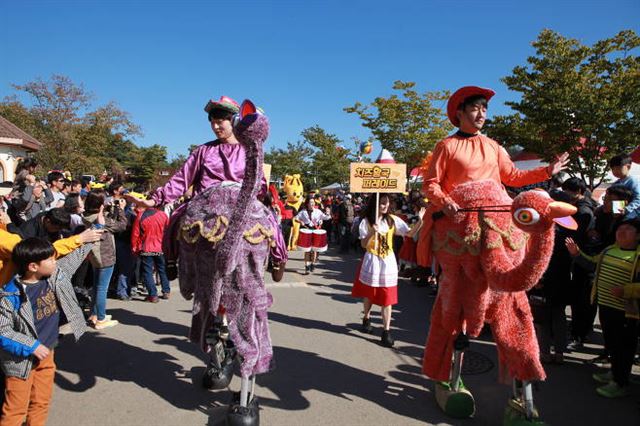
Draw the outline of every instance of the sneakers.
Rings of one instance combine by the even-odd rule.
[[[96,315],[91,315],[88,319],[87,321],[90,326],[92,326],[96,324],[98,322],[97,317]],[[106,314],[104,320],[102,321],[108,321],[112,319],[112,315]]]
[[[306,265],[305,264],[304,275],[308,275],[309,273],[310,268],[308,267],[310,266]]]
[[[599,383],[606,384],[611,383],[613,379],[613,375],[611,370],[603,373],[594,373],[592,376],[593,380],[594,380]]]
[[[364,320],[363,318],[362,324],[361,331],[365,333],[369,334],[373,333],[373,328],[371,324],[371,320],[369,318],[365,318]]]
[[[170,297],[170,293],[164,293],[159,297],[164,300],[168,300]]]
[[[382,336],[381,339],[381,345],[389,348],[393,347],[394,343],[394,341],[392,338],[389,330],[383,330]]]
[[[120,323],[116,320],[108,319],[104,318],[106,319],[101,321],[97,321],[93,324],[93,328],[97,330],[101,330],[103,329],[112,327],[119,324]]]
[[[159,297],[157,296],[148,296],[144,299],[148,302],[153,303],[159,303]]]
[[[605,385],[597,388],[596,391],[599,395],[609,398],[618,398],[627,396],[629,394],[628,387],[623,387],[612,381]]]
[[[121,301],[130,301],[131,299],[131,297],[125,294],[126,295],[118,295],[117,298]]]

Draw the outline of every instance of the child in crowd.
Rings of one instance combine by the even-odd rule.
[[[637,299],[625,299],[620,296],[620,290],[640,278],[640,251],[638,247],[640,240],[640,220],[626,220],[617,227],[615,243],[596,256],[589,256],[580,250],[575,242],[568,237],[566,245],[572,256],[577,256],[576,261],[585,261],[596,265],[594,285],[594,298],[598,305],[601,324],[606,347],[610,350],[611,364],[611,372],[594,374],[593,379],[605,385],[596,388],[599,394],[606,397],[615,398],[626,396],[628,392],[629,379],[637,342],[638,319],[640,315]]]
[[[629,174],[633,163],[631,156],[624,154],[614,156],[610,159],[609,163],[612,173],[618,180],[610,186],[622,186],[628,189],[632,192],[633,196],[632,200],[625,206],[623,211],[625,219],[636,219],[640,218],[640,179]]]
[[[37,238],[28,238],[16,244],[11,257],[17,269],[17,275],[0,289],[0,364],[5,377],[5,398],[0,422],[3,426],[22,425],[25,420],[31,425],[42,425],[46,423],[55,375],[54,349],[58,341],[60,310],[65,314],[77,341],[86,330],[84,314],[78,305],[70,279],[94,244],[85,244],[56,262],[54,247],[50,242]]]

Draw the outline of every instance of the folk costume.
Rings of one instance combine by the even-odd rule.
[[[300,232],[303,233],[307,230],[311,230],[313,235],[309,241],[302,242],[299,236],[297,248],[299,251],[310,252],[308,251],[319,252],[325,252],[327,249],[327,236],[326,231],[322,230],[323,221],[331,219],[330,215],[324,213],[319,209],[313,209],[310,215],[307,210],[302,210],[293,218],[302,224],[302,228]]]
[[[550,178],[546,167],[541,167],[530,170],[520,170],[516,168],[505,149],[492,139],[480,133],[470,134],[459,131],[438,143],[435,148],[428,168],[423,177],[423,192],[432,205],[425,215],[418,245],[418,263],[425,267],[431,266],[432,230],[433,224],[432,215],[443,208],[451,200],[449,195],[458,185],[469,182],[484,180],[492,180],[498,183],[516,187],[542,182]],[[492,90],[469,86],[460,89],[453,94],[448,102],[447,113],[449,119],[455,127],[460,125],[456,112],[460,104],[467,98],[474,95],[484,95],[488,101],[496,93]]]
[[[370,240],[367,246],[365,255],[358,269],[352,290],[352,296],[367,298],[375,305],[386,306],[397,304],[398,299],[397,294],[398,267],[393,250],[393,235],[405,236],[410,230],[408,225],[401,219],[393,215],[389,215],[393,221],[390,225],[385,219],[378,221],[378,234]],[[359,236],[361,240],[367,238],[373,231],[366,218],[361,221],[359,228]]]
[[[214,140],[201,145],[193,151],[180,169],[171,177],[167,183],[153,192],[150,197],[157,206],[168,204],[177,200],[192,186],[194,196],[213,186],[224,184],[241,184],[245,174],[246,149],[241,143],[236,144],[224,143],[219,140]],[[177,236],[179,225],[189,202],[185,202],[173,212],[163,242],[163,249],[167,262],[168,269],[175,265],[178,255]],[[203,110],[208,113],[216,109],[236,113],[240,110],[236,101],[223,95],[219,101],[209,101]],[[286,246],[278,239],[272,253],[276,259],[286,259]],[[262,194],[266,189],[266,182],[264,176],[262,177],[263,187]]]
[[[544,379],[532,318],[525,292],[536,284],[547,267],[553,246],[554,219],[575,213],[575,207],[554,202],[545,192],[529,191],[512,200],[502,185],[519,186],[536,183],[551,178],[545,167],[527,171],[518,170],[511,161],[506,151],[495,141],[479,133],[470,134],[459,131],[437,144],[424,178],[423,191],[432,204],[425,214],[419,243],[418,262],[425,267],[433,247],[435,258],[442,268],[439,291],[432,312],[422,371],[436,382],[436,401],[445,412],[454,417],[471,417],[475,411],[475,401],[461,380],[463,353],[468,345],[469,337],[477,337],[485,323],[490,323],[497,345],[501,377],[509,376],[521,382],[514,384],[514,393],[505,413],[505,419],[537,419],[538,414],[534,406],[530,381]],[[452,125],[461,127],[457,113],[466,100],[477,96],[488,101],[495,94],[492,90],[469,86],[457,90],[448,101],[447,113]],[[453,204],[461,208],[453,217],[445,216],[433,222],[433,214]]]

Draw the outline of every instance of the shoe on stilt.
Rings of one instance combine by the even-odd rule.
[[[469,418],[473,416],[475,412],[475,402],[473,396],[465,387],[461,379],[458,391],[454,391],[449,383],[445,382],[435,382],[435,392],[436,400],[441,409],[448,415],[455,418]]]
[[[364,318],[362,322],[362,324],[361,331],[368,334],[372,334],[373,332],[373,327],[372,327],[370,318]]]
[[[394,344],[395,343],[392,337],[391,338],[390,330],[383,330],[381,338],[381,345],[385,347],[391,348]]]

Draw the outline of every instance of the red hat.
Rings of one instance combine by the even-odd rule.
[[[229,97],[225,96],[221,96],[219,101],[209,100],[204,109],[208,114],[213,110],[218,109],[226,111],[232,113],[238,113],[240,109],[240,105],[236,101]]]
[[[486,98],[487,102],[495,95],[495,91],[487,88],[483,88],[475,86],[466,86],[457,90],[449,99],[447,106],[447,115],[450,121],[455,127],[459,127],[460,123],[457,117],[456,112],[463,101],[469,97],[473,96],[480,95]]]

